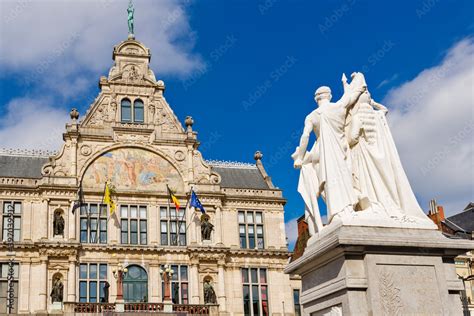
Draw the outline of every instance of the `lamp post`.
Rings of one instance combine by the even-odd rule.
[[[116,300],[119,301],[123,301],[123,279],[126,274],[128,271],[129,270],[125,267],[124,267],[119,263],[117,267],[117,269],[113,269],[113,272],[112,270],[114,276],[117,280],[117,296]]]
[[[13,310],[15,304],[14,303],[14,259],[15,253],[13,252],[14,248],[14,208],[13,204],[7,204],[7,212],[8,216],[7,221],[7,239],[8,249],[10,258],[8,264],[8,274],[7,278],[8,282],[7,297],[7,305],[8,313],[11,314]]]
[[[165,268],[159,271],[162,276],[162,277],[164,284],[164,295],[163,299],[164,307],[164,312],[172,312],[172,306],[171,295],[170,282],[174,272],[170,267],[168,264],[165,264],[163,268]]]

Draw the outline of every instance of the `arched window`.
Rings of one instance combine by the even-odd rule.
[[[143,123],[144,121],[144,104],[142,100],[138,99],[134,101],[134,114],[133,121],[139,123]]]
[[[137,265],[131,265],[127,267],[128,271],[125,276],[123,280],[123,294],[125,302],[148,302],[148,277],[146,271],[141,267]]]
[[[131,112],[131,103],[129,99],[123,99],[121,102],[121,121],[124,122],[130,122],[132,121]]]

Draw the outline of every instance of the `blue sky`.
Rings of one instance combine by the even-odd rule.
[[[277,0],[255,1],[135,1],[136,38],[152,49],[152,65],[157,78],[166,82],[165,96],[181,122],[188,115],[193,116],[205,158],[252,162],[256,149],[264,153],[263,162],[275,185],[281,188],[288,201],[284,211],[289,237],[293,241],[295,233],[294,219],[303,213],[303,202],[296,191],[298,172],[293,169],[290,156],[298,142],[305,116],[314,109],[313,92],[320,85],[331,86],[334,100],[341,96],[341,73],[365,72],[372,98],[388,106],[391,112],[388,118],[409,178],[422,207],[426,210],[430,198],[437,198],[450,215],[459,212],[474,196],[473,181],[473,144],[474,116],[473,112],[474,2],[470,1],[318,1],[289,1]],[[98,93],[97,83],[99,75],[107,75],[111,62],[112,46],[127,37],[126,12],[127,1],[79,1],[71,6],[61,1],[20,2],[7,1],[0,4],[3,19],[0,31],[0,147],[57,148],[61,142],[61,134],[69,109],[74,106],[83,114]]]

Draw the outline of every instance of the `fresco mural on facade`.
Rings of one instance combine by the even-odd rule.
[[[117,190],[165,191],[167,183],[173,190],[179,191],[183,190],[183,182],[180,175],[173,165],[159,155],[149,151],[137,148],[120,148],[104,153],[99,157],[88,167],[83,178],[83,187],[90,188],[103,188],[106,180],[110,180]]]

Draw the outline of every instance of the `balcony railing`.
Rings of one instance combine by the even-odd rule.
[[[110,311],[115,311],[115,303],[74,303],[73,310],[76,313],[100,313]]]
[[[124,310],[127,312],[154,312],[158,312],[163,311],[163,303],[125,303],[124,306]]]
[[[93,314],[109,312],[117,312],[117,303],[92,303],[64,302],[64,310],[65,314],[73,313],[84,314]],[[189,315],[219,315],[218,305],[180,304],[172,304],[173,311],[178,315],[182,314]],[[122,307],[122,311],[126,313],[164,313],[164,303],[123,303]]]

